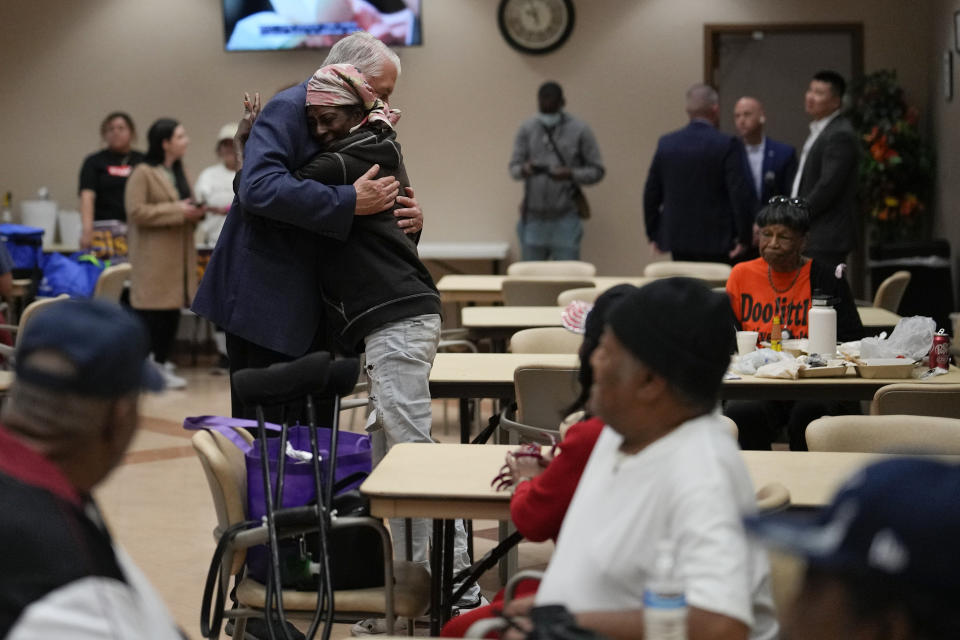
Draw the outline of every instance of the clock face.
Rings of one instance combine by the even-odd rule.
[[[501,0],[498,13],[498,20],[501,32],[509,44],[520,51],[538,54],[550,52],[561,46],[569,36],[573,28],[574,20],[574,10],[571,0]]]

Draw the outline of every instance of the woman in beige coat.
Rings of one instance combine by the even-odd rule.
[[[196,224],[203,216],[203,209],[193,203],[181,160],[189,143],[184,127],[173,119],[158,119],[150,128],[148,134],[148,149],[145,161],[135,168],[126,185],[125,202],[128,219],[128,237],[131,272],[131,305],[143,319],[150,333],[153,358],[162,366],[167,378],[168,388],[182,388],[187,385],[184,379],[174,375],[172,365],[168,363],[170,349],[176,336],[181,308],[189,305],[196,290],[197,278],[194,232]]]

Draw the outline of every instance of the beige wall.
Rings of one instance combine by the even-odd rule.
[[[587,190],[596,216],[588,223],[583,255],[606,273],[637,273],[650,259],[643,233],[640,193],[658,135],[683,124],[681,96],[688,85],[703,78],[703,23],[852,21],[865,23],[866,70],[896,66],[912,100],[926,108],[930,84],[932,3],[887,0],[577,0],[577,26],[566,46],[546,57],[523,56],[506,46],[495,24],[498,0],[428,0],[424,1],[424,46],[400,51],[405,70],[393,103],[406,112],[399,129],[412,179],[428,217],[425,240],[514,240],[513,227],[522,187],[509,179],[506,168],[516,125],[534,110],[536,86],[549,77],[566,86],[568,109],[593,124],[609,171],[604,182]],[[18,200],[46,184],[63,206],[74,207],[77,173],[83,156],[98,147],[98,122],[109,109],[129,109],[143,132],[159,116],[170,115],[182,120],[194,140],[186,162],[194,175],[213,160],[213,139],[220,125],[238,117],[241,92],[256,89],[266,93],[308,76],[322,60],[322,52],[224,53],[219,0],[4,0],[0,5],[0,89],[2,95],[0,191],[12,190]]]

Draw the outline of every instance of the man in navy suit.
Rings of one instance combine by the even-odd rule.
[[[690,88],[686,95],[686,110],[691,122],[685,127],[661,137],[650,168],[644,191],[644,215],[647,235],[656,251],[670,251],[674,260],[728,262],[745,252],[752,243],[752,209],[749,189],[744,180],[742,158],[736,139],[717,130],[719,103],[717,92],[707,85],[698,84]]]
[[[791,195],[807,200],[811,223],[804,254],[822,264],[835,265],[845,262],[847,254],[856,246],[856,229],[857,199],[860,141],[850,121],[841,114],[845,83],[843,77],[834,71],[824,70],[814,75],[805,96],[805,110],[811,119],[809,135],[802,149],[798,172],[793,182]]]
[[[743,152],[743,163],[747,183],[752,189],[755,212],[764,206],[772,196],[789,194],[797,165],[795,149],[790,145],[769,138],[764,135],[765,117],[763,106],[756,98],[746,96],[738,100],[734,109],[734,122]]]
[[[326,186],[311,180],[299,181],[291,174],[321,149],[309,132],[305,114],[306,86],[305,82],[278,93],[266,104],[249,134],[238,192],[191,309],[226,330],[231,373],[244,368],[259,367],[290,360],[327,347],[317,257],[318,237],[324,236],[344,240],[349,233],[354,215],[370,215],[387,209],[397,200],[408,208],[397,212],[400,226],[408,233],[422,229],[422,215],[411,190],[398,198],[399,184],[393,176],[375,180],[376,166],[352,185]],[[389,97],[400,71],[399,58],[383,44],[365,33],[356,33],[340,41],[331,50],[326,62],[350,62],[365,72],[372,87],[384,98]],[[234,395],[232,411],[235,417],[251,417],[252,408],[243,406]]]

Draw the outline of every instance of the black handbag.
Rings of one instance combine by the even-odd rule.
[[[529,616],[533,628],[526,636],[526,640],[602,640],[604,636],[580,627],[571,613],[563,605],[546,605],[535,607],[531,610]]]

